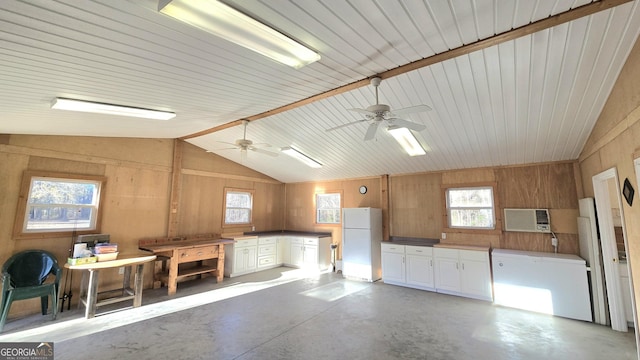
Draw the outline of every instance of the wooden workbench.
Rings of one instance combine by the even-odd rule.
[[[139,240],[139,249],[153,252],[160,259],[168,260],[168,270],[164,265],[162,269],[156,268],[156,278],[168,286],[168,295],[176,294],[178,281],[187,277],[197,275],[209,273],[215,275],[218,282],[223,281],[224,269],[224,245],[235,242],[233,240],[227,239],[199,237],[181,237],[176,238],[166,238]],[[194,267],[183,269],[179,269],[179,265],[184,263],[199,262]],[[202,264],[203,260],[217,259],[216,266]]]

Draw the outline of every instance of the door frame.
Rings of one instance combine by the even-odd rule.
[[[617,198],[612,200],[617,201],[621,211],[621,217],[623,232],[625,228],[623,211],[621,207],[619,182],[616,168],[614,167],[595,175],[592,179],[601,240],[602,256],[605,274],[607,294],[612,329],[617,331],[628,332],[628,327],[625,314],[620,281],[618,265],[619,260],[616,242],[611,203],[608,181],[614,179],[616,188]]]

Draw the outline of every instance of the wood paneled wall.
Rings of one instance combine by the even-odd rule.
[[[340,192],[342,196],[342,207],[352,208],[357,207],[383,208],[383,216],[388,216],[386,205],[387,190],[382,188],[381,184],[386,184],[386,176],[379,177],[343,180],[316,182],[293,183],[285,185],[285,230],[292,230],[326,232],[332,232],[333,242],[339,244],[338,251],[338,258],[341,258],[341,225],[333,225],[317,224],[315,220],[315,197],[317,193]],[[366,194],[360,194],[359,189],[363,184],[368,190]]]
[[[447,243],[489,246],[499,248],[552,252],[551,234],[502,232],[502,214],[504,208],[549,208],[552,228],[559,238],[559,252],[578,254],[576,219],[578,215],[574,161],[512,167],[500,167],[388,176],[388,210],[384,206],[385,188],[381,185],[387,177],[326,182],[286,184],[285,228],[313,231],[333,231],[335,242],[341,242],[341,227],[319,226],[315,224],[315,213],[314,194],[319,191],[342,191],[344,195],[344,207],[380,207],[388,213],[389,232],[391,236],[440,239],[443,231],[447,233],[442,242]],[[444,190],[448,187],[469,186],[479,184],[496,183],[496,203],[497,231],[448,230],[443,222],[445,210]],[[370,189],[366,196],[358,194],[357,188],[364,184]]]
[[[633,281],[634,296],[636,300],[636,312],[637,314],[640,296],[640,220],[640,208],[638,198],[640,184],[638,184],[633,160],[640,157],[640,86],[640,42],[636,42],[613,88],[612,92],[599,117],[590,135],[580,156],[579,161],[584,196],[594,197],[594,190],[592,180],[593,176],[612,168],[616,169],[618,175],[620,188],[622,188],[624,180],[628,179],[636,191],[635,199],[631,207],[623,199],[620,211],[625,220],[625,231],[627,238],[627,248],[629,267]]]
[[[0,143],[0,186],[3,190],[0,194],[0,264],[16,252],[27,249],[43,249],[53,252],[61,263],[66,262],[72,238],[62,238],[13,240],[12,232],[22,175],[25,170],[38,170],[103,176],[107,178],[104,202],[102,206],[102,232],[110,234],[112,242],[116,242],[123,253],[137,251],[137,241],[142,238],[166,236],[169,227],[174,151],[174,140],[11,135],[1,135]],[[284,225],[284,184],[259,173],[186,143],[181,143],[181,165],[177,179],[181,182],[177,196],[176,231],[182,234],[235,232],[250,231],[248,227],[222,228],[224,186],[254,190],[254,206],[253,217],[256,230],[282,229]],[[12,307],[10,316],[39,312],[39,300],[16,302]],[[116,271],[105,271],[100,278],[101,286],[114,287],[122,280]],[[145,283],[148,287],[152,281],[151,267],[146,267]],[[73,276],[73,292],[78,293],[80,276]]]

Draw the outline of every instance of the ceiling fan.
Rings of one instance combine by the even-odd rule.
[[[243,126],[243,139],[238,139],[233,143],[219,141],[217,142],[233,146],[229,148],[217,149],[219,150],[240,149],[241,153],[241,159],[242,161],[246,160],[248,151],[253,151],[262,154],[268,155],[273,157],[278,156],[278,153],[262,149],[264,147],[271,147],[271,145],[264,143],[259,144],[255,144],[250,140],[246,138],[247,126],[249,122],[248,120],[242,120]]]
[[[365,118],[331,128],[325,131],[331,131],[362,122],[369,122],[369,126],[364,138],[365,141],[373,139],[380,124],[385,120],[390,127],[404,127],[412,130],[419,131],[425,130],[426,126],[399,118],[401,116],[413,113],[422,112],[431,110],[431,107],[424,105],[413,106],[395,110],[392,111],[389,105],[383,104],[379,104],[378,97],[378,87],[382,81],[380,77],[373,77],[370,83],[375,87],[376,104],[363,109],[357,108],[348,110],[363,114]]]

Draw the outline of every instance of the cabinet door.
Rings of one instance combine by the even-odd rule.
[[[290,260],[291,265],[298,267],[302,267],[304,259],[304,245],[300,243],[298,243],[292,242],[290,248]]]
[[[236,248],[234,252],[233,272],[234,274],[241,273],[247,271],[247,255],[248,249],[246,248]]]
[[[276,264],[291,264],[291,250],[290,241],[288,237],[279,237],[277,241],[277,249]]]
[[[246,256],[246,265],[247,271],[254,271],[257,267],[257,246],[254,246],[246,248],[247,251],[245,252]]]
[[[316,246],[304,245],[303,250],[303,266],[306,268],[312,268],[317,269],[318,267],[318,247]]]
[[[407,284],[416,285],[416,286],[434,288],[433,261],[431,256],[416,255],[412,254],[406,254],[406,280]]]
[[[405,260],[404,253],[388,252],[382,252],[382,278],[384,282],[395,283],[405,283]]]
[[[461,292],[483,298],[492,298],[489,267],[486,262],[467,260],[462,260],[461,263],[462,268],[461,275]]]
[[[234,266],[233,273],[237,274],[252,271],[256,269],[257,265],[257,256],[256,247],[246,247],[235,249],[234,256]]]
[[[458,260],[457,258],[441,257],[435,256],[434,259],[435,267],[434,271],[435,275],[435,288],[440,289],[459,292],[461,288],[460,283],[460,277]]]

